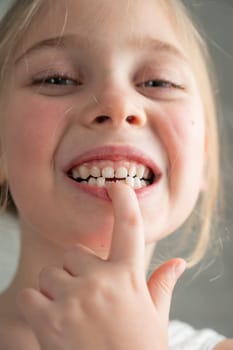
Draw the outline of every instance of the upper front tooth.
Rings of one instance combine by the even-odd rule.
[[[137,165],[133,164],[131,165],[130,165],[128,174],[129,174],[130,177],[134,177],[136,174],[136,166]]]
[[[101,175],[100,169],[98,167],[94,166],[91,168],[90,174],[91,176],[96,177],[100,177]]]
[[[102,176],[106,178],[114,178],[114,168],[110,167],[104,167],[102,170]]]
[[[145,166],[143,165],[138,165],[137,167],[136,174],[138,178],[143,178],[145,169]]]
[[[81,178],[83,179],[87,179],[90,175],[90,170],[85,166],[80,166],[79,169],[79,173]]]
[[[116,178],[126,178],[128,174],[128,172],[126,168],[124,167],[120,167],[118,168],[117,169],[115,175]]]

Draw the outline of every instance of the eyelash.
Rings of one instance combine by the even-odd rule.
[[[64,86],[78,86],[82,85],[82,83],[72,78],[67,75],[58,73],[56,73],[44,77],[33,79],[32,84],[35,85],[44,85],[42,84],[54,86],[56,87],[63,86],[65,84],[48,83],[50,82],[47,81],[52,80],[59,82],[61,82],[68,81],[73,83],[69,83]],[[184,90],[183,86],[170,81],[165,79],[151,79],[139,84],[137,84],[137,87],[148,88],[173,89],[177,89]]]
[[[61,82],[62,81],[69,81],[67,80],[74,82],[71,84],[67,84],[67,86],[77,86],[82,84],[78,82],[74,79],[64,74],[55,73],[44,77],[33,79],[32,82],[33,85],[41,85],[43,84],[55,86],[61,85],[59,84],[49,83],[45,81],[52,80],[57,80]]]
[[[165,79],[151,79],[149,80],[144,82],[140,84],[143,87],[156,88],[170,89],[172,88],[184,90],[184,87],[182,85],[178,84],[175,83]],[[155,86],[150,86],[152,85],[148,83],[156,83]],[[149,84],[149,86],[146,86],[146,84]]]

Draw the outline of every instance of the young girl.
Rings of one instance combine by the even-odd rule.
[[[145,275],[156,242],[172,233],[185,222],[199,204],[205,218],[199,241],[192,257],[193,264],[201,257],[208,242],[208,233],[217,187],[217,163],[218,153],[214,104],[204,56],[205,47],[179,0],[118,1],[100,0],[16,0],[1,23],[0,65],[1,75],[0,96],[1,186],[3,203],[14,208],[19,220],[22,241],[20,262],[14,280],[0,298],[1,350],[36,350],[96,350],[209,349],[231,349],[233,343],[214,332],[206,331],[197,334],[187,326],[175,323],[168,324],[170,301],[174,285],[185,268],[185,261],[176,257],[156,269],[147,282]]]

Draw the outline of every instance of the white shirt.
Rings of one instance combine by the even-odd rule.
[[[174,320],[170,322],[168,330],[169,340],[169,350],[213,350],[216,345],[225,339],[225,337],[219,334],[213,330],[209,329],[196,330],[189,325],[179,321]]]

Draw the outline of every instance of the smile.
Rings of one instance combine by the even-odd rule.
[[[68,166],[64,169],[67,176],[77,188],[82,189],[99,197],[106,198],[106,192],[105,188],[108,183],[113,182],[119,183],[118,182],[127,184],[137,192],[135,193],[141,194],[158,183],[162,176],[162,173],[152,159],[145,155],[145,153],[138,149],[131,146],[105,146],[95,148],[80,155],[73,159]]]
[[[114,162],[107,160],[101,160],[88,163],[73,168],[68,174],[72,179],[80,183],[86,183],[90,186],[104,187],[109,182],[119,182],[124,183],[128,185],[134,189],[138,189],[149,185],[153,183],[154,179],[154,175],[151,169],[142,164],[125,160]]]

